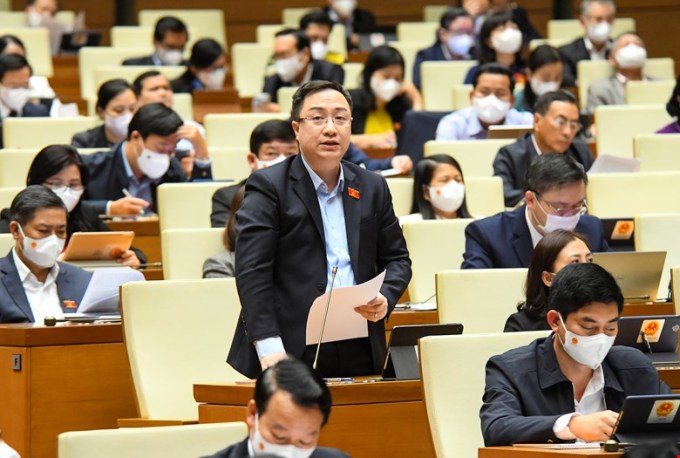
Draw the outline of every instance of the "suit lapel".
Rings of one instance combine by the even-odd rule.
[[[17,306],[26,316],[31,322],[35,321],[25,292],[12,257],[12,252],[10,251],[9,255],[4,258],[0,261],[0,269],[3,274],[2,281],[9,295]]]
[[[345,183],[342,192],[342,197],[349,253],[352,266],[355,276],[359,272],[358,268],[360,236],[362,202],[361,197],[361,184],[355,174],[346,167],[343,167]]]
[[[77,297],[73,294],[72,287],[71,277],[66,269],[65,269],[63,264],[60,264],[59,274],[57,276],[56,282],[58,295],[59,299],[59,304],[62,309],[62,311],[66,313],[75,311],[72,309],[70,309],[65,306],[65,301],[72,301]],[[77,307],[81,304],[76,304]]]
[[[533,245],[530,232],[527,223],[525,213],[526,209],[526,205],[523,206],[514,211],[515,219],[513,229],[512,243],[515,253],[523,266],[528,266],[532,251],[533,251]]]
[[[298,155],[293,161],[291,165],[290,175],[293,180],[293,187],[294,191],[306,207],[325,246],[325,241],[320,209],[317,197],[316,191],[300,157]]]

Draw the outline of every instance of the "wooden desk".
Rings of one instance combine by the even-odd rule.
[[[533,458],[552,458],[556,457],[563,458],[605,457],[619,457],[624,454],[620,452],[605,452],[601,449],[562,450],[553,450],[526,448],[508,446],[506,447],[492,447],[480,448],[478,451],[478,458],[522,458],[526,457]]]
[[[621,316],[633,316],[656,315],[675,315],[675,305],[671,302],[656,302],[654,303],[624,304],[624,308]]]
[[[333,406],[329,421],[322,431],[319,445],[337,447],[348,453],[355,458],[384,456],[435,457],[422,392],[421,381],[398,381],[386,382],[371,382],[344,384],[329,384],[333,399]],[[243,421],[246,415],[246,406],[253,394],[254,385],[227,384],[223,385],[194,385],[194,397],[199,404],[199,423],[208,423],[230,421]]]
[[[132,379],[127,356],[122,339],[122,328],[120,324],[84,325],[71,325],[51,327],[37,326],[30,324],[0,324],[0,427],[5,441],[18,451],[23,458],[57,458],[57,434],[66,431],[115,428],[117,419],[138,416]]]
[[[657,370],[661,379],[676,393],[680,393],[680,367],[658,367]]]

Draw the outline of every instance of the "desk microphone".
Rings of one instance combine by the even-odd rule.
[[[338,266],[334,266],[332,269],[331,285],[330,286],[324,312],[321,330],[318,340],[316,352],[313,364],[313,367],[316,371],[317,367],[317,363],[321,344],[325,328],[327,316],[329,309],[331,298],[332,293],[334,285],[334,281],[338,270]]]
[[[59,322],[65,322],[88,323],[93,323],[97,318],[83,317],[82,316],[76,317],[72,317],[56,318],[53,316],[46,316],[44,319],[44,325],[50,327],[55,326]]]
[[[640,332],[641,341],[642,340],[647,350],[650,355],[653,353],[651,347],[650,343],[643,329]]]

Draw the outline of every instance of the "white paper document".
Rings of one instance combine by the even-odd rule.
[[[102,268],[94,270],[87,289],[79,306],[77,312],[81,314],[105,314],[110,313],[115,314],[119,313],[119,289],[120,285],[132,281],[144,281],[145,279],[142,273],[129,267],[116,267],[112,268]]]
[[[367,320],[353,309],[358,306],[367,304],[377,296],[384,280],[386,271],[384,271],[372,279],[359,285],[346,287],[334,288],[332,292],[322,343],[366,337],[368,336]],[[306,345],[314,345],[318,343],[327,301],[328,292],[315,299],[309,312],[306,331]]]
[[[640,160],[633,158],[626,158],[605,154],[599,156],[594,162],[587,174],[606,173],[637,172],[640,170]]]

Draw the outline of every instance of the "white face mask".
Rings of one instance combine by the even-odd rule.
[[[514,54],[518,52],[522,45],[522,34],[518,29],[507,27],[504,30],[497,34],[491,36],[491,47],[497,52],[508,54]]]
[[[259,430],[259,417],[256,413],[255,426],[251,440],[252,447],[254,456],[266,455],[269,456],[275,456],[285,458],[308,458],[314,451],[316,447],[304,448],[306,449],[300,448],[292,444],[274,444],[267,441],[263,438]]]
[[[328,52],[328,45],[322,41],[318,40],[311,43],[310,46],[312,58],[318,60],[324,60]]]
[[[281,59],[277,59],[275,62],[276,71],[281,80],[287,83],[292,82],[295,78],[302,70],[306,66],[300,59],[298,54],[294,54],[296,55],[290,57]]]
[[[285,161],[286,157],[283,153],[277,157],[268,161],[259,160],[258,158],[257,163],[258,170],[270,167],[277,164],[282,162]]]
[[[19,224],[18,228],[23,238],[22,245],[22,254],[31,262],[41,267],[50,268],[56,263],[58,257],[63,250],[65,244],[65,240],[58,237],[54,234],[41,239],[34,239],[26,236],[22,228]]]
[[[53,192],[58,195],[64,203],[70,213],[75,207],[78,203],[83,193],[83,190],[77,191],[73,190],[66,186],[56,188],[52,188]]]
[[[565,338],[564,342],[560,341],[566,353],[577,362],[593,369],[599,367],[607,355],[615,340],[615,336],[609,336],[603,333],[590,336],[582,336],[569,331],[560,314],[560,321],[565,330]]]
[[[589,24],[587,27],[587,35],[590,40],[595,43],[603,43],[607,41],[611,32],[611,24],[605,21],[594,24]]]
[[[347,17],[351,16],[355,9],[357,4],[356,0],[333,0],[333,8],[339,15],[343,17]]]
[[[104,115],[104,123],[106,127],[113,135],[122,140],[127,137],[128,131],[128,126],[133,116],[131,113],[125,113],[115,117],[110,116],[107,114]]]
[[[7,88],[2,85],[0,92],[0,97],[4,105],[18,113],[22,112],[24,107],[30,98],[30,90],[26,88]]]
[[[461,57],[469,57],[471,49],[475,42],[474,38],[470,35],[466,34],[460,35],[454,35],[450,37],[447,41],[447,45],[450,52],[455,55]]]
[[[145,148],[144,147],[141,154],[137,159],[138,165],[143,173],[148,177],[152,179],[157,179],[163,176],[168,171],[170,163],[170,157],[168,154],[158,153]]]
[[[488,124],[496,124],[502,121],[507,114],[510,108],[510,102],[501,100],[494,95],[492,94],[485,97],[473,97],[473,106],[480,120]]]
[[[619,49],[615,55],[615,59],[619,67],[623,69],[631,69],[644,67],[647,57],[646,49],[638,45],[631,43],[620,49]]]
[[[198,78],[201,82],[207,89],[214,90],[218,90],[223,88],[226,75],[226,68],[222,67],[211,71],[202,71],[198,73]]]
[[[160,47],[157,51],[157,55],[162,64],[175,66],[176,65],[180,65],[183,59],[183,51],[176,49],[167,49]]]
[[[386,102],[390,102],[398,94],[401,89],[401,83],[395,79],[382,79],[374,74],[371,78],[370,84],[373,92],[377,97]]]
[[[442,212],[450,213],[456,211],[461,207],[465,194],[465,189],[464,185],[453,180],[450,181],[450,182],[442,186],[429,186],[428,189],[431,205]]]
[[[530,79],[530,86],[532,90],[536,96],[540,96],[546,93],[556,91],[560,88],[560,83],[551,81],[542,81],[535,77]]]
[[[29,26],[32,27],[37,27],[41,26],[46,15],[44,16],[40,13],[34,10],[35,9],[30,9],[27,14],[27,21]]]
[[[545,225],[538,225],[538,228],[547,234],[559,229],[570,231],[574,230],[578,223],[581,215],[581,213],[576,213],[575,215],[567,216],[562,216],[550,214],[545,211],[536,197],[535,200],[536,204],[547,217]]]

